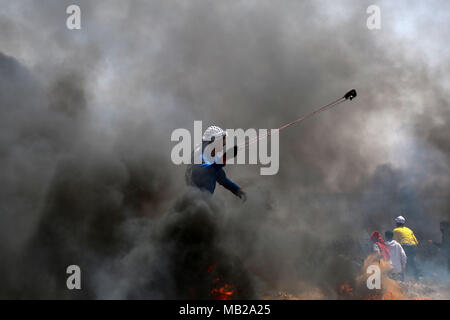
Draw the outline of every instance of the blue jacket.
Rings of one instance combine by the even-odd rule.
[[[216,182],[232,192],[233,194],[238,195],[237,193],[240,187],[228,179],[223,168],[226,164],[219,164],[215,162],[208,162],[201,154],[202,160],[202,164],[191,164],[186,173],[186,176],[188,184],[196,187],[202,190],[205,190],[213,194],[216,186]]]

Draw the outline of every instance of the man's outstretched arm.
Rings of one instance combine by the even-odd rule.
[[[240,198],[244,197],[244,201],[246,196],[244,191],[236,184],[229,179],[227,177],[224,170],[221,168],[217,173],[217,182],[224,187]]]

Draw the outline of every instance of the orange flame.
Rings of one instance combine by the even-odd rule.
[[[232,284],[224,283],[224,281],[218,277],[216,277],[213,281],[213,288],[210,292],[211,296],[216,300],[231,300],[236,291],[236,287]],[[218,264],[212,264],[207,267],[208,274],[209,273],[211,273],[216,266]]]
[[[431,300],[431,298],[426,296],[412,297],[408,295],[407,290],[402,287],[399,283],[389,277],[388,274],[391,268],[390,264],[380,259],[375,255],[371,255],[366,258],[360,275],[356,279],[354,288],[347,282],[339,286],[339,292],[340,298],[345,299],[379,300],[406,300],[410,299],[417,300]],[[376,264],[380,267],[381,273],[381,279],[382,285],[381,289],[375,290],[373,292],[369,292],[366,288],[366,281],[368,276],[366,272],[368,265]]]
[[[340,294],[343,295],[352,296],[353,294],[353,289],[349,283],[345,283],[341,285],[339,289]]]
[[[211,290],[211,294],[214,298],[216,300],[231,300],[235,292],[235,287],[232,285],[228,284],[224,284],[223,286],[218,288],[214,288]]]
[[[382,296],[382,300],[399,300],[393,293],[392,291],[388,291],[387,293]]]

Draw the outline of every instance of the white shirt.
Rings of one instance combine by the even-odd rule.
[[[391,241],[386,241],[385,243],[389,250],[390,254],[390,259],[392,267],[393,267],[392,272],[395,273],[401,273],[402,271],[402,265],[403,267],[406,265],[407,259],[406,255],[402,247],[397,241],[393,240]]]

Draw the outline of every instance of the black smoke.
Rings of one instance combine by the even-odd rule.
[[[449,133],[448,56],[440,49],[445,42],[436,25],[412,17],[414,33],[427,35],[424,41],[437,47],[431,58],[423,54],[417,41],[411,41],[395,32],[397,17],[404,13],[402,7],[381,3],[384,20],[382,30],[371,32],[365,26],[367,2],[347,3],[240,1],[230,3],[150,1],[94,3],[79,1],[84,18],[81,31],[70,32],[64,26],[65,1],[54,1],[44,5],[7,6],[1,17],[0,54],[0,156],[1,172],[0,297],[11,298],[210,298],[215,278],[237,286],[238,298],[261,297],[266,291],[285,290],[301,293],[317,287],[325,297],[336,298],[338,285],[354,277],[369,231],[391,229],[395,215],[404,214],[421,241],[438,238],[439,221],[449,219]],[[179,127],[191,129],[194,119],[228,128],[271,128],[279,126],[343,95],[354,86],[359,94],[356,99],[280,133],[280,172],[275,176],[260,176],[256,166],[229,166],[226,173],[247,191],[250,199],[244,205],[220,187],[211,199],[184,186],[184,169],[170,162],[170,132]],[[82,291],[67,291],[65,267],[73,263],[82,267]],[[427,14],[447,25],[443,4],[428,7]],[[16,13],[33,9],[29,19]],[[407,6],[419,10],[418,1]],[[38,24],[40,33],[29,32]]]

